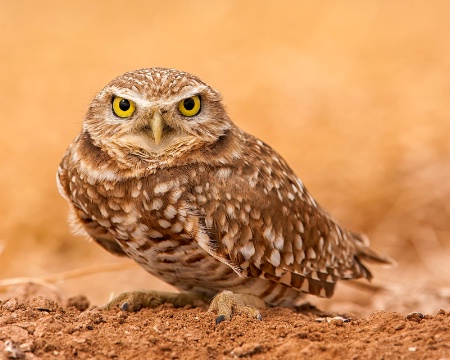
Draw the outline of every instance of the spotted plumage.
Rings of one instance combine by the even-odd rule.
[[[212,296],[222,290],[253,294],[270,304],[287,306],[297,304],[304,293],[330,297],[338,279],[371,278],[371,274],[363,264],[363,259],[389,264],[388,258],[373,251],[362,236],[347,231],[333,220],[312,198],[300,180],[279,154],[263,142],[239,129],[226,114],[219,93],[194,76],[174,69],[153,68],[129,72],[114,79],[95,97],[89,108],[80,133],[69,147],[58,169],[58,182],[60,191],[70,204],[72,220],[76,227],[110,252],[132,258],[149,272],[181,290]]]

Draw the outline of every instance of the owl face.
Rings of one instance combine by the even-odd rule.
[[[94,144],[106,151],[111,151],[122,156],[138,158],[145,162],[151,162],[163,158],[182,155],[216,142],[233,125],[224,110],[219,93],[192,75],[172,69],[154,68],[139,70],[123,74],[110,82],[94,99],[88,111],[83,128],[90,136]]]

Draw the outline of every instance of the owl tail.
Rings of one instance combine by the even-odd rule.
[[[370,243],[367,236],[359,233],[351,232],[352,237],[355,241],[357,252],[357,258],[360,260],[377,263],[389,266],[389,267],[396,266],[397,262],[393,259],[386,255],[370,247]]]

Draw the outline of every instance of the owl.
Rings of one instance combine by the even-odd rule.
[[[220,93],[195,76],[175,69],[149,68],[126,73],[114,79],[99,92],[90,105],[81,130],[67,150],[58,169],[57,179],[59,189],[70,205],[72,221],[75,227],[111,253],[131,258],[150,273],[184,292],[210,297],[219,294],[249,294],[275,306],[292,306],[301,303],[304,293],[330,298],[339,279],[372,278],[363,261],[391,264],[391,259],[370,248],[367,240],[363,236],[346,230],[324,211],[311,196],[301,181],[281,156],[268,145],[237,127],[226,113]]]

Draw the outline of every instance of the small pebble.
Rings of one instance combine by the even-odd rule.
[[[424,315],[422,313],[418,312],[412,312],[405,316],[405,319],[411,321],[420,322],[424,317]]]
[[[339,316],[335,316],[337,317],[332,317],[316,318],[315,321],[320,322],[324,322],[331,323],[337,325],[341,325],[342,323],[346,323],[350,322],[350,319]]]
[[[67,300],[67,307],[74,307],[78,310],[80,311],[84,311],[89,308],[90,305],[89,301],[86,296],[82,295],[78,295],[70,298]]]
[[[51,300],[45,298],[41,296],[38,296],[28,301],[28,305],[32,308],[40,311],[49,312],[53,312],[57,310],[58,308],[58,304]]]
[[[13,297],[5,302],[2,306],[3,309],[6,310],[11,311],[11,312],[16,310],[18,306],[18,299]]]

